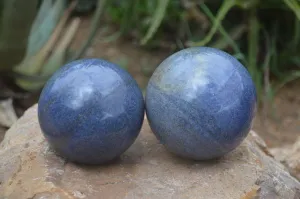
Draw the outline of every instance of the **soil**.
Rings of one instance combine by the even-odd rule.
[[[253,129],[264,138],[267,144],[271,147],[276,147],[295,142],[295,141],[300,135],[300,94],[298,93],[300,86],[300,82],[299,80],[287,85],[282,89],[279,92],[275,97],[273,104],[273,109],[269,111],[269,113],[266,117],[262,110],[259,111],[254,121]]]
[[[151,73],[160,62],[168,56],[171,52],[159,51],[150,51],[142,48],[131,41],[119,38],[108,41],[111,36],[116,32],[105,24],[101,25],[93,43],[86,52],[85,57],[93,57],[106,59],[116,63],[126,68],[129,72],[136,80],[141,88],[144,90]],[[300,134],[300,94],[297,92],[300,87],[300,80],[284,87],[275,97],[272,111],[267,114],[262,110],[258,110],[257,114],[254,120],[253,129],[263,137],[269,147],[275,147],[291,143],[293,143]],[[74,51],[79,48],[88,36],[90,21],[88,18],[82,18],[81,26],[71,46],[71,51]]]

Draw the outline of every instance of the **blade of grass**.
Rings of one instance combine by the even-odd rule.
[[[270,41],[270,52],[269,56],[270,62],[270,69],[275,66],[272,65],[272,59],[277,60],[273,58],[275,58],[277,54],[276,43],[277,33],[273,34],[275,33],[271,32],[273,33],[271,38]],[[276,108],[274,103],[274,99],[275,95],[273,85],[270,85],[270,87],[267,94],[268,94],[268,98],[271,102],[271,111],[272,115],[271,115],[275,120],[276,118]],[[278,64],[277,62],[275,63],[273,61],[273,64]],[[271,70],[270,71],[271,73]]]
[[[183,43],[178,37],[176,40],[177,47],[180,49],[184,49],[185,48]]]
[[[263,64],[264,83],[264,91],[263,106],[263,110],[265,117],[266,118],[269,112],[269,101],[270,101],[272,96],[269,94],[271,94],[270,75],[270,63],[272,52],[272,48],[270,38],[266,30],[264,29],[263,28],[263,32],[265,36],[266,48],[267,53],[266,54]]]
[[[300,19],[300,7],[299,3],[295,0],[283,0],[286,5],[292,10],[298,19],[299,21]]]
[[[135,14],[133,10],[131,9],[135,9],[136,5],[138,5],[138,1],[137,3],[136,0],[132,0],[134,1],[129,1],[126,3],[125,4],[124,9],[122,14],[122,18],[120,23],[121,25],[121,34],[122,34],[126,33],[129,28],[130,30],[131,22],[132,18],[134,17],[133,15]]]
[[[292,44],[294,48],[295,50],[299,44],[300,36],[300,24],[299,19],[295,17],[294,28],[295,26],[294,31],[293,41],[292,39],[293,43]]]
[[[256,69],[256,62],[258,51],[259,32],[259,23],[256,14],[256,12],[253,8],[250,12],[249,23],[248,42],[248,54],[249,52],[248,59],[248,67],[250,74],[254,76]]]
[[[97,32],[101,16],[105,7],[107,0],[98,0],[97,7],[96,11],[95,9],[95,14],[94,14],[92,22],[90,27],[90,31],[88,36],[85,42],[82,46],[71,59],[70,61],[73,60],[79,59],[85,52],[90,45]]]
[[[115,41],[119,38],[121,38],[119,37],[123,34],[121,33],[123,32],[119,31],[114,33],[113,34],[102,39],[101,41],[105,43],[109,43]]]
[[[259,43],[259,28],[260,30],[259,24],[256,13],[256,9],[254,8],[250,10],[249,23],[248,42],[248,68],[249,72],[252,77],[257,88],[258,98],[259,99],[261,99],[260,94],[261,96],[261,72],[257,66],[257,58],[259,46],[258,41]]]
[[[210,42],[214,35],[217,31],[222,22],[226,15],[232,7],[234,7],[236,3],[236,0],[226,0],[225,2],[224,0],[218,12],[214,21],[213,20],[213,25],[212,27],[208,33],[206,37],[204,37],[201,41],[195,42],[188,42],[188,45],[191,46],[203,46]]]
[[[220,24],[219,29],[219,31],[225,39],[225,42],[223,39],[221,44],[217,42],[214,44],[212,44],[212,47],[223,49],[221,48],[225,46],[224,45],[228,44],[232,47],[236,54],[242,55],[240,57],[240,58],[243,62],[246,66],[247,65],[247,61],[245,58],[245,57],[236,43],[229,35],[223,27],[222,24]],[[208,17],[211,21],[215,21],[216,19],[213,15],[213,14],[210,10],[205,4],[201,4],[200,6],[203,11]],[[238,26],[234,33],[238,36],[237,37],[247,28],[243,25],[239,26]]]
[[[296,70],[298,71],[294,71],[290,72],[283,77],[285,78],[281,78],[283,79],[275,86],[274,93],[278,93],[279,90],[283,88],[286,84],[300,78],[300,70]]]
[[[280,56],[280,51],[281,50],[277,49],[277,42],[280,35],[279,30],[279,23],[276,21],[273,26],[271,30],[272,34],[272,41],[273,47],[272,45],[273,52],[272,61],[272,67],[270,68],[273,75],[274,75],[278,78],[281,79],[282,75],[282,73],[279,68],[280,63],[279,63],[281,59],[279,58]]]
[[[158,0],[157,8],[153,16],[151,25],[150,26],[146,34],[142,39],[140,43],[143,45],[145,45],[153,36],[157,30],[163,19],[167,9],[169,2],[169,0],[160,0],[159,2]]]
[[[241,53],[241,52],[236,42],[234,41],[240,39],[241,36],[245,33],[247,28],[245,24],[242,24],[235,27],[228,33],[220,26],[220,28],[219,30],[223,37],[224,38],[222,38],[215,42],[211,46],[216,48],[223,49],[228,48],[226,47],[231,46],[234,50],[237,53]],[[221,30],[222,29],[224,30]]]
[[[185,32],[188,38],[192,38],[192,33],[190,25],[184,15],[186,15],[186,13],[183,13],[181,17],[183,19],[181,19],[183,24],[185,28]]]

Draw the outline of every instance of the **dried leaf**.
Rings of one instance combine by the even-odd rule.
[[[0,101],[0,126],[3,126],[9,128],[13,123],[17,121],[18,118],[13,107],[12,99],[10,98],[8,98],[8,99]]]

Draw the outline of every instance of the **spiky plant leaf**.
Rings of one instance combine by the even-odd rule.
[[[23,1],[25,0],[1,0],[0,3],[0,58],[1,62],[0,67],[0,71],[8,71],[12,70],[13,66],[22,60],[23,56],[24,56],[30,28],[34,19],[38,2],[37,0]]]

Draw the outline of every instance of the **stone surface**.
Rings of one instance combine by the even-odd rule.
[[[128,72],[117,65],[106,60],[93,58],[89,59],[84,59],[76,60],[68,63],[55,72],[47,82],[42,91],[39,99],[38,118],[40,126],[47,140],[53,148],[63,156],[76,163],[94,164],[105,163],[116,158],[130,147],[136,139],[142,127],[144,114],[144,101],[142,93],[136,81]]]
[[[221,157],[236,148],[247,136],[251,128],[253,118],[255,115],[257,98],[255,86],[250,75],[247,70],[236,58],[225,52],[214,48],[206,47],[194,47],[181,50],[173,54],[164,60],[155,70],[151,77],[147,86],[145,102],[146,106],[146,112],[152,131],[163,144],[172,152],[183,157],[187,157],[194,160],[204,160]]]
[[[276,159],[285,165],[293,176],[300,180],[300,136],[293,145],[289,145],[278,148],[274,148],[270,150],[273,155],[274,155],[275,159]]]
[[[174,156],[166,151],[151,132],[145,118],[141,134],[131,148],[118,160],[110,164],[101,166],[86,166],[73,164],[55,155],[46,142],[40,130],[37,119],[37,106],[34,106],[8,130],[3,141],[0,146],[0,199],[75,199],[79,198],[94,199],[103,198],[108,199],[113,198],[130,199],[137,198],[154,199],[182,198],[219,199],[248,199],[252,198],[275,199],[300,199],[300,183],[287,172],[282,165],[269,156],[264,142],[252,131],[244,142],[235,150],[219,160],[201,162],[189,161]]]
[[[0,143],[1,143],[4,137],[5,133],[7,130],[8,129],[0,126]]]

